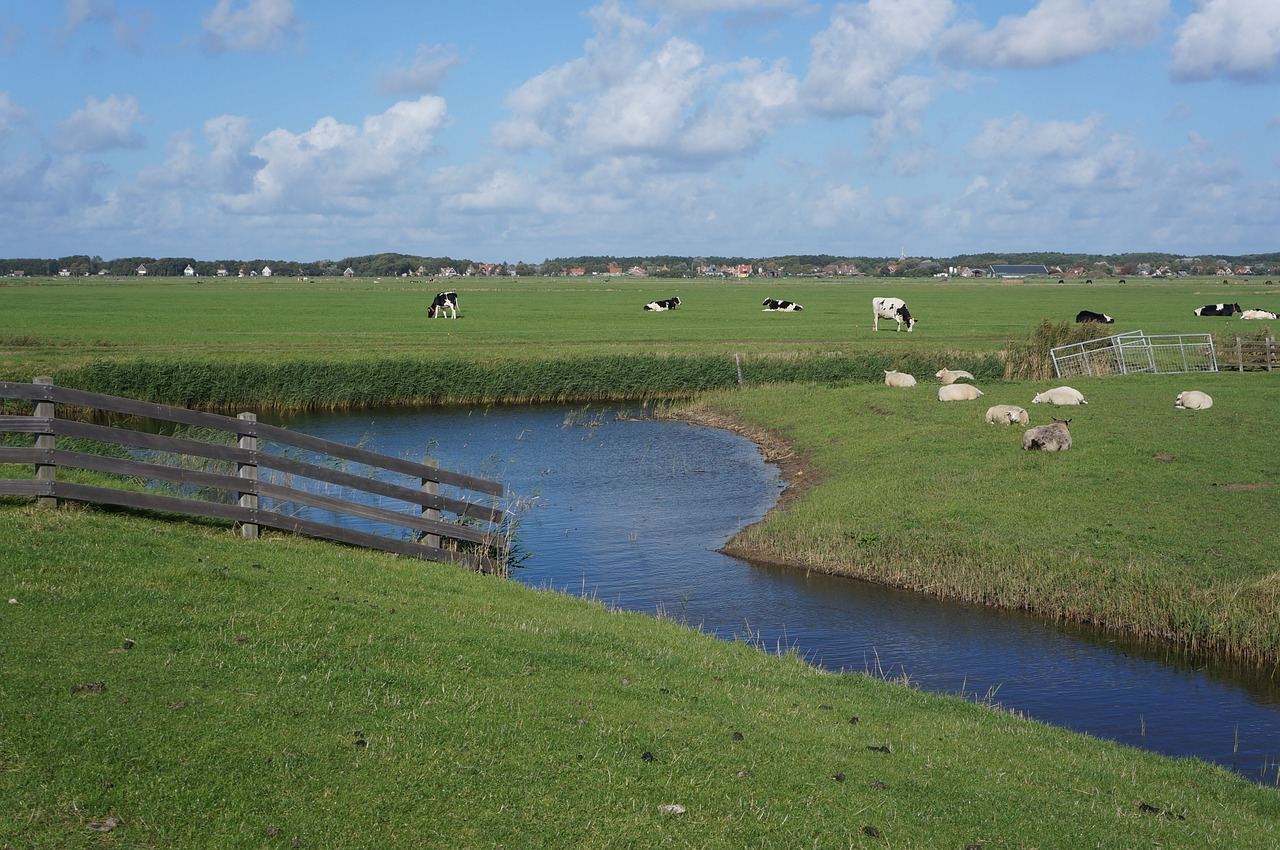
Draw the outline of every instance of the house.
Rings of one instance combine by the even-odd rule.
[[[1240,275],[1252,275],[1252,271],[1251,267],[1247,266],[1241,266],[1235,269],[1235,274]]]
[[[343,276],[349,278],[354,277],[355,273],[352,267],[348,267],[343,271]]]
[[[567,276],[574,277],[586,276],[586,269],[583,267],[574,267],[567,270]]]
[[[216,272],[216,276],[221,277],[227,277],[229,273],[225,266],[219,266]]]
[[[421,265],[416,269],[415,274],[417,276],[426,276],[427,271],[424,265]]]
[[[12,270],[9,275],[11,277],[18,278],[25,277],[25,270]]]
[[[63,268],[59,270],[58,275],[60,277],[70,277],[71,273],[69,269]]]
[[[256,270],[250,270],[249,272],[249,276],[252,277],[258,277],[260,273]]]
[[[1050,273],[1044,264],[994,264],[989,267],[991,276],[1006,279],[1012,279],[1041,276],[1046,276]]]
[[[628,276],[639,277],[647,276],[647,272],[640,266],[636,265],[628,269],[626,273]]]
[[[440,276],[447,277],[454,277],[459,275],[455,267],[441,267],[439,272]]]
[[[271,268],[265,265],[261,271],[261,276],[266,277],[271,277],[273,273]]]
[[[606,267],[607,274],[618,275],[623,273],[622,268],[617,264],[613,262],[609,262]]]
[[[97,273],[98,276],[104,276],[108,274],[107,270],[105,269],[100,269]]]
[[[140,264],[136,270],[136,276],[146,276],[148,273],[146,266],[144,264]]]
[[[183,272],[184,277],[193,277],[197,275],[192,265],[188,263]]]

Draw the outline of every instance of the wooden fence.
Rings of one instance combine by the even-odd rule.
[[[1280,349],[1274,336],[1269,336],[1264,339],[1244,339],[1236,337],[1233,345],[1228,344],[1222,352],[1223,367],[1241,372],[1248,371],[1263,371],[1272,372],[1276,367],[1280,367]]]
[[[243,537],[257,538],[260,526],[426,559],[460,563],[484,572],[504,571],[502,524],[506,514],[501,508],[440,494],[440,484],[491,497],[504,496],[502,484],[374,452],[258,422],[252,413],[232,417],[56,386],[47,378],[38,378],[31,384],[0,382],[0,400],[34,401],[32,415],[0,415],[0,433],[35,434],[34,447],[0,447],[0,463],[35,464],[31,479],[0,479],[0,495],[33,496],[41,506],[56,506],[59,499],[222,519],[239,523]],[[235,435],[236,446],[98,424],[58,416],[57,406],[139,417]],[[234,503],[73,483],[58,479],[58,468],[81,469],[233,494]],[[236,475],[58,448],[58,437],[75,438],[181,456],[235,464]],[[397,538],[304,518],[259,506],[261,498],[330,512],[336,515],[414,530],[415,540]],[[388,498],[413,506],[409,512],[356,502],[261,479],[262,469]],[[406,486],[335,468],[333,458],[417,478],[419,487]],[[321,464],[260,450],[259,440],[324,456]],[[455,516],[457,521],[445,521],[445,512]]]

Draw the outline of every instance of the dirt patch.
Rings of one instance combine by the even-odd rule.
[[[1259,483],[1231,483],[1219,485],[1220,489],[1230,492],[1248,492],[1260,490],[1275,486],[1273,482],[1261,482]]]
[[[1171,463],[1177,460],[1177,456],[1163,452],[1158,452],[1153,455],[1154,460],[1164,463]]]

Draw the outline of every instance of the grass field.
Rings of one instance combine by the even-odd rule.
[[[1273,519],[1280,513],[1280,455],[1273,449],[1280,410],[1280,381],[1271,375],[1220,374],[1073,380],[1090,405],[1064,409],[1030,404],[1033,394],[1055,382],[985,384],[986,396],[974,402],[939,403],[934,381],[907,390],[876,386],[825,387],[793,385],[705,395],[698,405],[784,435],[822,479],[806,496],[735,539],[736,550],[769,560],[866,578],[946,596],[1099,624],[1131,635],[1240,656],[1274,668],[1280,664],[1280,584]],[[982,417],[987,406],[1007,402],[1028,408],[1034,425],[1070,416],[1074,447],[1061,455],[1022,451],[1022,428],[987,425]],[[1175,394],[1191,387],[1208,391],[1215,399],[1214,409],[1198,412],[1174,410]]]
[[[937,847],[1270,848],[1280,843],[1280,795],[1201,762],[1171,760],[860,676],[832,674],[690,632],[677,625],[463,572],[295,538],[243,542],[227,530],[91,510],[0,509],[0,597],[0,670],[0,846],[28,848],[117,847]],[[683,816],[660,814],[665,803],[686,806]],[[119,821],[108,834],[88,826]]]
[[[1214,330],[1233,326],[1229,319],[1199,319],[1190,311],[1207,302],[1238,301],[1244,306],[1280,310],[1280,288],[1251,280],[1132,281],[1122,288],[1112,280],[1094,285],[881,279],[720,281],[607,278],[503,279],[457,279],[447,285],[460,291],[461,319],[428,320],[424,313],[434,292],[447,284],[415,279],[206,279],[161,279],[0,281],[0,376],[17,380],[99,359],[206,360],[379,359],[396,358],[545,359],[608,355],[836,352],[993,352],[1024,336],[1043,317],[1070,321],[1081,308],[1115,315],[1117,331],[1139,328],[1152,332]],[[870,298],[881,295],[902,296],[920,321],[913,334],[871,333]],[[801,302],[807,309],[799,314],[762,314],[759,303],[768,295]],[[680,310],[662,314],[643,313],[644,302],[677,293],[684,299]]]

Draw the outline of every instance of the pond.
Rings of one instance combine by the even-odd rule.
[[[590,597],[611,606],[667,616],[725,639],[748,639],[767,651],[794,650],[817,666],[907,680],[915,687],[991,702],[1040,720],[1173,756],[1196,756],[1228,767],[1256,781],[1280,784],[1280,684],[1254,671],[1151,649],[1034,617],[934,599],[869,583],[744,562],[717,551],[738,529],[765,516],[784,484],[751,442],[731,433],[605,409],[550,407],[494,407],[477,409],[379,410],[294,416],[280,422],[297,430],[403,457],[437,457],[446,468],[502,480],[525,506],[518,544],[525,560],[512,576],[525,584]]]

